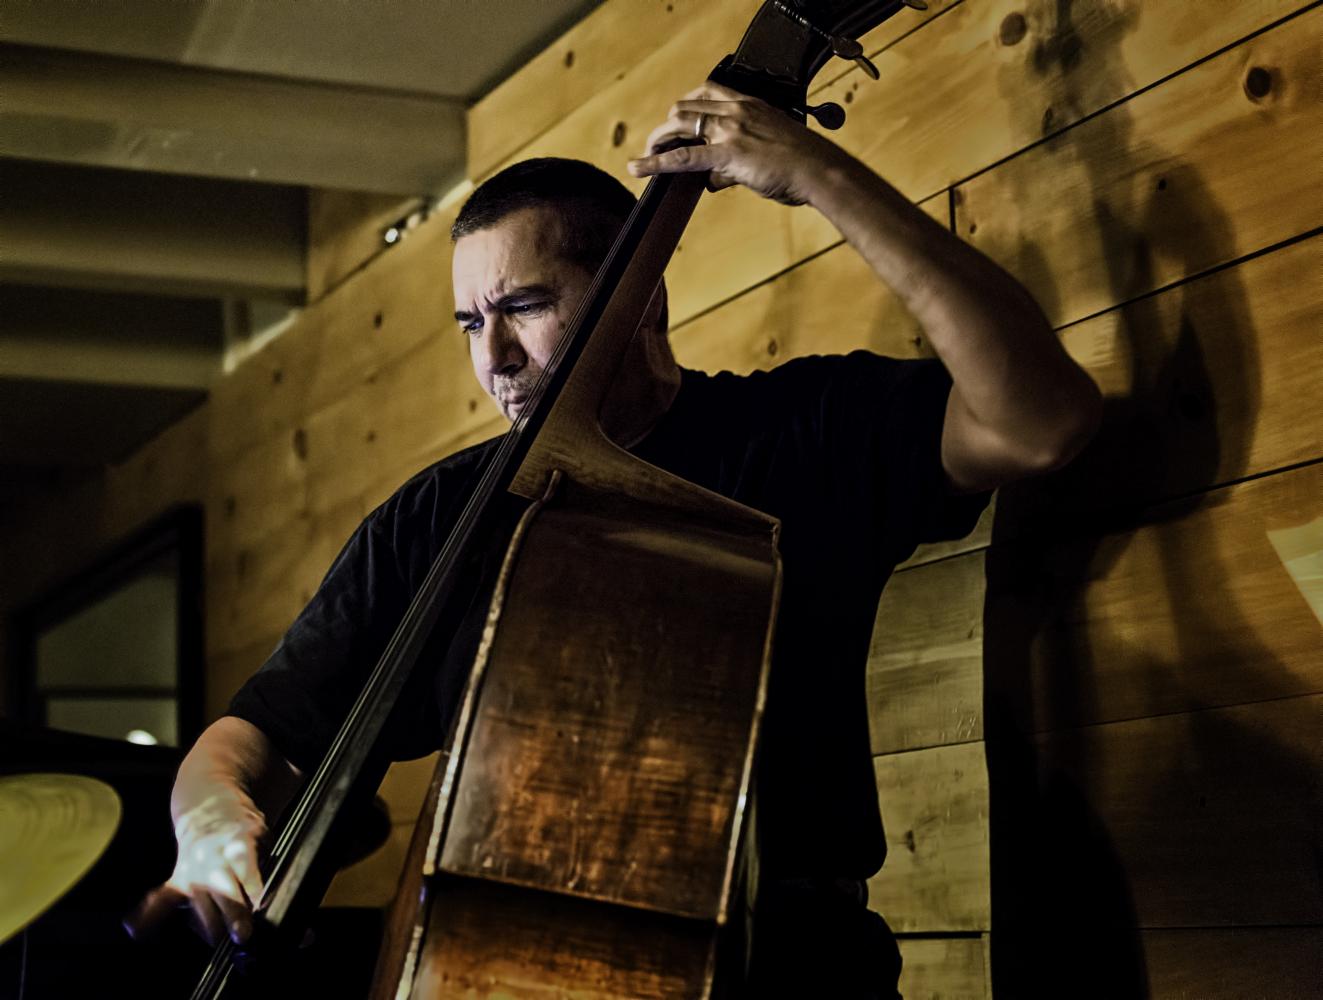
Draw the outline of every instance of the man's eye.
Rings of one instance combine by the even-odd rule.
[[[547,302],[535,301],[529,302],[514,303],[507,306],[505,311],[509,315],[529,315],[537,313],[547,306]]]
[[[460,331],[465,334],[468,335],[480,332],[482,328],[482,322],[480,318],[476,318],[460,323]]]

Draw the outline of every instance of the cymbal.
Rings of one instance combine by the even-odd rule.
[[[100,780],[72,774],[24,774],[0,777],[0,942],[4,942],[51,906],[85,874],[109,844],[121,819],[121,804],[115,790]]]

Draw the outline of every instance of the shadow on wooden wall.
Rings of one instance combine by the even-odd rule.
[[[1251,467],[1250,456],[1263,391],[1257,333],[1237,267],[1161,293],[1141,294],[1166,283],[1154,274],[1156,260],[1184,276],[1237,257],[1234,223],[1180,152],[1143,147],[1124,103],[1094,118],[1088,131],[1046,139],[1092,191],[1115,190],[1118,175],[1129,178],[1124,205],[1102,197],[1092,205],[1112,303],[1125,303],[1118,328],[1129,363],[1129,387],[1108,397],[1104,430],[1076,463],[1060,473],[1001,491],[988,563],[985,614],[986,725],[990,779],[994,987],[1013,996],[1062,995],[1123,998],[1159,995],[1147,963],[1147,930],[1302,923],[1319,917],[1308,898],[1309,845],[1322,820],[1313,766],[1297,748],[1311,739],[1308,706],[1266,702],[1294,691],[1290,668],[1260,634],[1281,627],[1276,609],[1238,581],[1249,549],[1269,546],[1240,515],[1275,501],[1267,488],[1212,489],[1268,470]],[[1028,15],[1056,23],[1027,65],[1065,80],[1071,102],[1107,74],[1126,74],[1118,42],[1137,23],[1137,3],[1107,5],[1041,0]],[[1031,231],[1023,234],[1017,273],[1053,271]],[[1052,176],[1041,186],[1012,188],[1015,199],[1053,198]],[[1273,81],[1251,76],[1246,95],[1252,100]],[[1130,93],[1130,80],[1115,80],[1104,89]],[[1056,302],[1042,302],[1049,315],[1061,315]]]

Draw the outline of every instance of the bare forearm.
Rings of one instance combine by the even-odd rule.
[[[1018,282],[988,258],[954,236],[865,166],[843,155],[819,172],[812,188],[811,203],[827,217],[903,301],[922,326],[931,345],[951,373],[955,387],[953,405],[967,409],[968,417],[988,434],[1000,438],[1026,469],[1051,465],[1090,433],[1096,416],[1097,393],[1091,379],[1066,355],[1036,302]]]
[[[206,729],[183,760],[172,791],[171,808],[178,848],[172,877],[148,894],[124,925],[134,936],[148,932],[182,905],[190,906],[200,931],[214,944],[228,933],[237,943],[247,939],[252,930],[252,911],[262,892],[260,857],[269,824],[283,809],[298,786],[301,776],[260,730],[242,719],[226,716]]]
[[[284,759],[261,730],[239,718],[226,715],[205,730],[181,764],[171,797],[171,812],[176,821],[210,797],[219,796],[253,806],[269,820],[278,815],[292,796],[300,781],[300,773]]]

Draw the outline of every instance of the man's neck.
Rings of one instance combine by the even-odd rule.
[[[601,413],[601,424],[608,437],[622,448],[630,449],[643,440],[670,409],[680,389],[681,374],[671,349],[666,330],[652,319],[646,319],[628,346],[621,364],[616,382],[606,396]]]
[[[632,369],[639,374],[624,381],[608,395],[602,410],[602,426],[608,437],[622,448],[630,449],[643,440],[670,409],[679,391],[681,383],[680,369],[671,358],[668,370]]]

